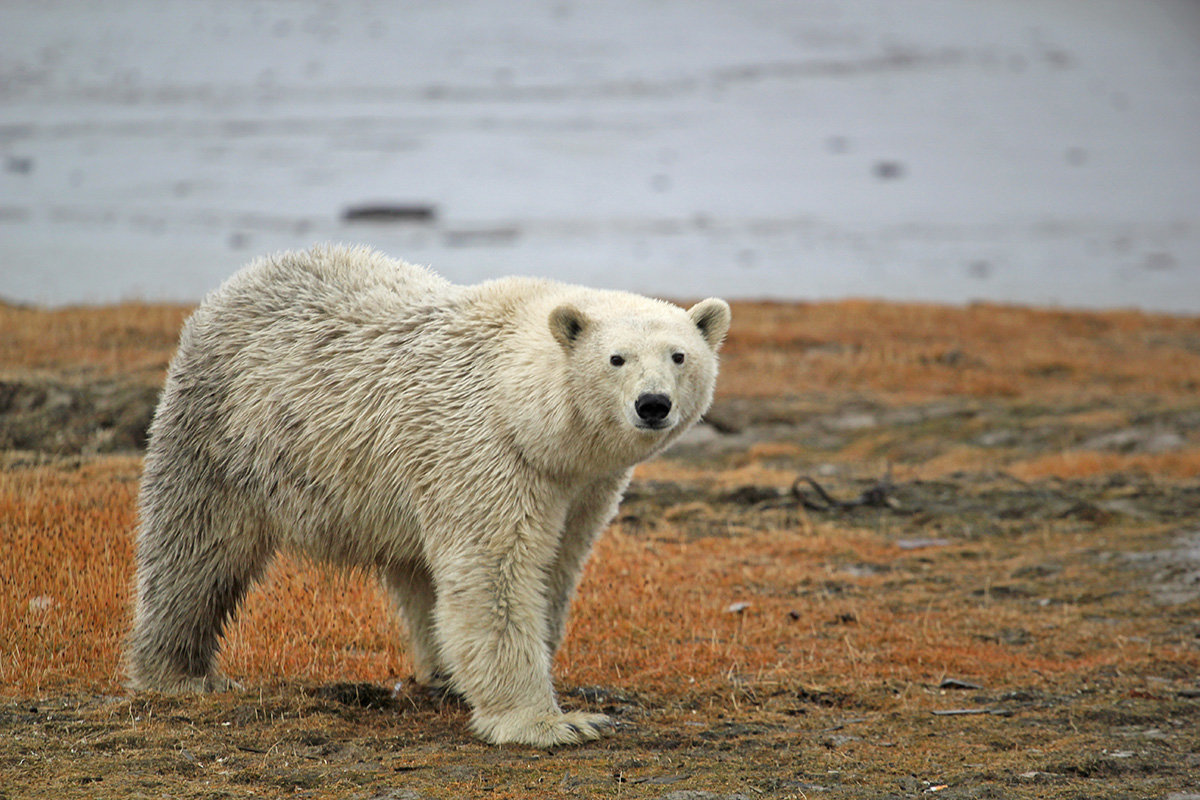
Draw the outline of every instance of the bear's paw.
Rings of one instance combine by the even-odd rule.
[[[578,744],[599,738],[614,729],[613,721],[607,715],[577,711],[540,714],[531,716],[518,713],[494,716],[477,716],[472,725],[473,730],[484,739],[493,744],[523,744],[539,747],[550,747]]]
[[[165,694],[204,694],[218,692],[234,692],[243,690],[243,686],[218,671],[214,671],[204,676],[192,676],[172,674],[137,678],[130,681],[129,688],[136,690],[156,691]]]

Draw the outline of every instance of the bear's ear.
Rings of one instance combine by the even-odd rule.
[[[577,308],[566,303],[554,309],[549,316],[549,327],[553,336],[565,350],[571,350],[590,323],[587,317]]]
[[[731,310],[726,302],[718,298],[709,298],[698,303],[688,310],[688,314],[692,321],[697,327],[711,348],[715,351],[719,349],[727,334],[731,323]]]

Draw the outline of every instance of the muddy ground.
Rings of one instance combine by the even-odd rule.
[[[789,584],[744,580],[745,607],[724,609],[730,615],[777,614],[781,625],[802,625],[808,646],[871,648],[873,641],[920,638],[936,652],[940,632],[921,629],[932,609],[961,608],[960,620],[944,632],[960,651],[954,672],[848,664],[845,672],[729,674],[698,684],[643,690],[614,676],[606,685],[559,684],[563,706],[603,710],[619,722],[612,736],[580,748],[486,747],[469,735],[467,710],[459,701],[383,675],[373,682],[277,680],[234,693],[200,697],[130,696],[114,684],[105,690],[6,688],[0,706],[0,798],[225,797],[443,798],[484,797],[662,798],[668,800],[750,798],[1200,798],[1200,481],[1153,467],[1197,449],[1200,402],[1117,396],[1072,407],[1025,398],[949,398],[903,405],[848,395],[818,398],[720,398],[708,420],[665,458],[639,473],[615,523],[623,535],[649,541],[662,537],[709,542],[737,565],[740,549],[755,536],[851,532],[879,555],[864,560],[828,553],[813,578]],[[44,377],[0,385],[0,428],[6,472],[52,468],[68,473],[139,446],[155,395],[152,382],[55,382]],[[1035,465],[1066,453],[1099,465],[1064,475]],[[788,602],[820,600],[821,618],[788,621]]]

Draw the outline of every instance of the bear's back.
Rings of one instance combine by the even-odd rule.
[[[258,332],[267,326],[318,322],[327,317],[368,324],[404,316],[408,310],[451,301],[457,287],[429,270],[393,259],[366,248],[318,247],[308,251],[284,253],[256,260],[232,276],[204,300],[194,316],[193,327],[220,316],[219,331],[225,337],[252,330]]]
[[[257,260],[231,277],[207,297],[185,324],[154,427],[164,434],[184,431],[218,451],[235,445],[261,459],[264,449],[303,448],[296,437],[324,440],[322,449],[336,447],[337,440],[369,438],[369,420],[411,409],[449,380],[446,372],[473,355],[470,342],[459,335],[463,289],[425,269],[387,258],[366,248],[321,248]],[[455,354],[446,348],[454,340]]]

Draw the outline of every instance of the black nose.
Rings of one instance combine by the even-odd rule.
[[[663,421],[671,411],[672,405],[670,398],[664,394],[652,394],[648,393],[640,395],[635,403],[635,409],[639,417],[649,423],[658,423]]]

